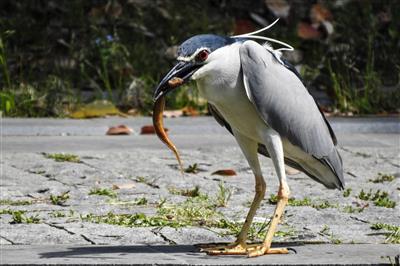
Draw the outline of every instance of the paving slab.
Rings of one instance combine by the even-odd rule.
[[[185,167],[197,165],[196,173],[180,174],[175,158],[155,136],[138,135],[141,126],[150,123],[149,118],[127,119],[65,120],[57,119],[5,119],[1,122],[0,195],[0,258],[2,264],[75,264],[188,265],[232,265],[255,264],[286,265],[392,265],[396,263],[395,256],[399,254],[399,232],[388,228],[376,229],[379,224],[398,228],[400,224],[400,137],[397,118],[384,119],[332,120],[339,140],[339,150],[344,163],[346,191],[328,190],[301,173],[287,176],[293,199],[309,203],[288,205],[273,243],[294,247],[298,254],[248,259],[241,257],[208,257],[198,251],[192,244],[215,242],[229,242],[235,240],[235,230],[231,228],[219,228],[207,222],[214,221],[243,222],[254,194],[254,177],[233,137],[211,119],[202,118],[166,120],[170,125],[170,135],[180,150]],[[214,212],[205,218],[181,226],[133,223],[128,220],[117,221],[128,215],[158,216],[162,210],[177,208],[193,200],[188,215],[207,215],[207,208],[202,207],[205,198]],[[279,187],[271,160],[261,157],[262,170],[267,183],[267,193],[254,219],[260,226],[253,229],[258,230],[268,222],[275,207],[270,201]],[[130,122],[136,133],[130,136],[104,136],[107,126]],[[58,162],[46,157],[44,153],[70,153],[79,157],[81,162]],[[197,187],[204,200],[202,202],[176,191],[190,191]],[[372,198],[376,193],[385,195],[388,205],[380,206]],[[233,169],[238,175],[222,176],[212,174],[219,169]],[[97,188],[112,191],[112,195],[92,195]],[[224,204],[217,203],[222,189],[229,194]],[[373,182],[383,176],[390,176],[390,181]],[[69,194],[64,200],[58,201],[53,197]],[[369,200],[360,198],[361,193],[370,194]],[[182,213],[177,212],[170,219],[178,219]],[[260,241],[256,235],[253,240]]]
[[[247,258],[243,256],[209,256],[199,252],[199,248],[189,245],[154,245],[150,246],[136,245],[104,246],[81,246],[77,245],[39,246],[3,246],[1,265],[25,265],[34,264],[57,265],[96,265],[100,264],[119,265],[396,265],[399,261],[399,251],[398,246],[390,245],[379,245],[367,244],[363,245],[292,245],[290,253],[286,255],[270,255],[254,258]]]

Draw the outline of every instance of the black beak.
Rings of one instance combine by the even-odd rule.
[[[196,70],[201,67],[201,64],[197,64],[192,62],[189,62],[179,61],[165,76],[158,85],[153,96],[153,100],[156,101],[162,96],[166,94],[174,89],[187,82]],[[181,78],[184,82],[178,86],[171,87],[168,82],[173,78],[177,77],[175,78]]]

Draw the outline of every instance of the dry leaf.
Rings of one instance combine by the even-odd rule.
[[[297,29],[297,33],[300,38],[308,40],[311,39],[317,39],[321,37],[321,32],[317,29],[313,27],[313,26],[309,24],[304,22],[300,22],[298,25]]]
[[[155,134],[155,131],[154,126],[150,125],[146,125],[141,128],[141,133],[139,134]],[[167,133],[169,130],[168,128],[164,128],[164,129]]]
[[[125,184],[113,184],[112,187],[113,190],[122,189],[130,189],[135,187],[135,184],[133,183],[127,183]]]
[[[231,169],[220,169],[222,170],[218,170],[212,173],[212,175],[230,176],[232,176],[237,175],[235,171]]]
[[[121,125],[114,127],[110,127],[106,133],[106,135],[128,135],[132,133],[133,131],[133,130],[125,125]]]
[[[332,15],[330,11],[326,8],[323,6],[319,4],[314,4],[316,5],[313,5],[310,11],[310,18],[313,24],[314,23],[321,23],[327,20],[332,20]]]

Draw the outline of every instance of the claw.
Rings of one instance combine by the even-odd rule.
[[[288,254],[289,252],[287,248],[270,248],[268,249],[259,243],[255,244],[251,244],[239,243],[235,242],[230,244],[219,244],[215,243],[209,244],[202,244],[198,245],[200,248],[200,252],[204,252],[208,254],[213,256],[220,255],[246,255],[249,257],[255,257],[268,254]]]
[[[205,252],[209,255],[246,255],[247,253],[247,245],[244,243],[230,243],[232,244],[212,245],[208,246],[210,247],[205,247],[203,246],[200,250],[201,252]]]
[[[262,246],[263,245],[259,245],[251,249],[250,247],[248,250],[248,257],[255,257],[264,255],[269,254],[288,254],[289,252],[287,248],[271,248],[267,249]]]

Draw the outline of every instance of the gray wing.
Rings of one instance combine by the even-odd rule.
[[[323,117],[314,100],[296,75],[282,64],[264,47],[253,41],[245,41],[240,49],[240,53],[243,75],[243,79],[247,95],[256,108],[263,120],[283,137],[288,139],[291,143],[329,167],[332,171],[337,179],[327,183],[323,178],[318,180],[328,186],[334,184],[339,187],[343,187],[344,183],[343,175],[342,162],[333,142],[330,131]]]
[[[225,127],[233,136],[233,133],[230,125],[214,105],[208,103],[208,109],[211,114],[219,124],[223,127]],[[289,158],[285,157],[284,160],[285,160],[285,164],[303,172],[316,181],[321,183],[319,178],[309,172],[305,169],[298,163],[294,161]],[[259,153],[267,157],[270,157],[265,145],[260,143],[258,143],[258,153]]]

